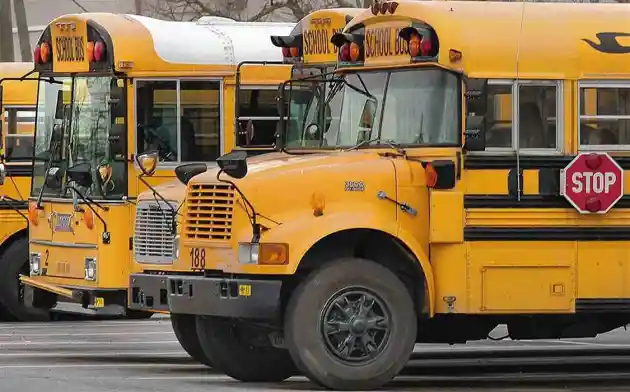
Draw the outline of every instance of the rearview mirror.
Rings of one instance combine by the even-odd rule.
[[[143,175],[148,176],[152,176],[156,170],[159,157],[159,150],[154,150],[152,151],[146,152],[136,156],[136,161]]]
[[[247,164],[246,160],[247,156],[247,151],[234,151],[229,153],[222,156],[217,159],[217,163],[221,170],[233,178],[240,179],[246,176],[247,172]]]
[[[377,106],[376,102],[373,98],[366,101],[363,107],[362,113],[358,125],[359,129],[357,138],[357,142],[362,142],[370,139]]]
[[[463,146],[466,151],[484,151],[486,146],[486,135],[485,116],[470,115],[466,117],[465,141]]]
[[[93,179],[92,180],[91,165],[88,163],[79,163],[67,169],[67,175],[70,180],[83,187],[87,188],[91,186]]]
[[[207,171],[207,165],[204,163],[190,163],[186,164],[180,165],[175,168],[175,172],[177,179],[185,185],[187,185],[190,180],[197,175],[203,173]]]

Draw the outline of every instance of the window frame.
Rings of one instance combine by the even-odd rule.
[[[9,124],[9,110],[15,110],[16,112],[25,111],[31,111],[34,113],[32,122],[33,128],[32,138],[34,144],[35,132],[35,126],[37,122],[37,105],[29,105],[25,104],[21,105],[6,105],[1,109],[3,110],[2,117],[2,133],[0,136],[0,149],[3,149],[6,155],[7,141],[7,137],[11,135],[19,135],[18,133],[12,134],[10,133]],[[5,123],[7,124],[7,132],[6,134],[3,132]],[[10,160],[12,159],[9,157],[4,157]],[[28,157],[22,157],[19,159],[24,159]],[[23,124],[32,124],[30,122]],[[19,120],[17,123],[19,124]]]
[[[582,144],[581,135],[581,119],[596,119],[601,118],[617,120],[630,120],[630,115],[582,115],[580,111],[582,102],[581,97],[582,89],[586,89],[590,88],[599,89],[609,88],[626,89],[630,90],[630,81],[616,80],[588,80],[584,81],[580,80],[577,84],[577,108],[576,112],[577,118],[577,139],[578,151],[597,151],[604,152],[608,151],[615,152],[621,152],[630,151],[630,144],[625,144],[607,145],[603,144],[599,145],[594,145]]]
[[[181,82],[195,81],[204,82],[219,82],[219,87],[218,91],[219,101],[219,156],[225,155],[224,112],[225,108],[224,105],[225,101],[224,96],[225,87],[224,78],[217,77],[143,77],[133,79],[133,98],[134,102],[133,106],[134,122],[133,127],[134,143],[133,150],[134,156],[138,156],[138,131],[137,127],[138,123],[137,118],[138,111],[137,104],[138,93],[137,92],[138,87],[137,82],[176,82],[176,94],[177,100],[176,109],[178,114],[177,129],[177,149],[178,157],[177,161],[158,161],[157,168],[172,169],[184,163],[212,163],[217,161],[181,161]],[[136,170],[140,170],[135,158],[133,165]]]
[[[511,130],[511,148],[499,147],[486,147],[485,151],[471,152],[469,154],[480,155],[513,155],[518,152],[519,155],[544,156],[554,156],[563,155],[564,151],[564,81],[555,79],[488,79],[488,85],[511,86],[512,123]],[[520,141],[519,135],[520,93],[520,86],[531,87],[556,87],[556,148],[521,148],[517,145]]]
[[[248,120],[257,121],[280,121],[281,117],[279,113],[275,116],[240,116],[241,111],[240,107],[241,103],[240,96],[235,101],[235,112],[239,114],[234,116],[234,133],[235,147],[242,148],[259,148],[274,147],[274,144],[270,145],[256,145],[242,146],[238,145],[239,133],[239,121],[250,121]],[[242,91],[264,90],[275,91],[277,92],[279,86],[267,85],[258,85],[240,84],[239,87],[235,92],[235,97]],[[288,118],[286,115],[282,118],[286,121]],[[284,111],[288,114],[288,110]]]

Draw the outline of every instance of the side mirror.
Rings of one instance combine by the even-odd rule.
[[[190,180],[197,175],[203,173],[207,171],[207,165],[204,163],[190,163],[186,164],[180,165],[175,168],[175,172],[177,179],[185,185],[187,185]]]
[[[45,180],[45,184],[47,188],[53,189],[57,189],[61,187],[62,183],[62,179],[63,171],[60,167],[51,167],[46,174]]]
[[[486,131],[485,116],[470,115],[466,117],[466,128],[464,134],[465,141],[463,146],[466,151],[484,151],[486,146]]]
[[[246,160],[247,156],[247,151],[233,151],[218,158],[217,163],[222,171],[234,178],[240,179],[246,176],[248,168]]]
[[[466,87],[465,97],[468,108],[467,107],[467,112],[472,114],[473,113],[477,115],[485,115],[487,109],[488,79],[467,79],[465,83]]]
[[[91,170],[91,165],[88,163],[81,163],[73,166],[67,169],[67,175],[70,180],[74,182],[83,187],[87,188],[91,186],[93,181]]]
[[[6,177],[6,168],[4,163],[0,163],[0,185],[3,185]]]
[[[141,171],[144,176],[152,176],[156,170],[159,157],[159,151],[153,150],[136,156],[136,161]]]

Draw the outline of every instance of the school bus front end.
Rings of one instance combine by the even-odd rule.
[[[27,298],[33,305],[45,309],[54,306],[58,300],[77,302],[87,308],[96,309],[109,305],[124,305],[126,300],[126,279],[129,267],[129,239],[133,233],[128,223],[134,211],[128,197],[134,183],[128,181],[128,172],[134,168],[128,162],[128,80],[123,76],[128,70],[130,54],[122,48],[122,41],[111,36],[112,27],[125,18],[110,14],[66,15],[54,20],[44,31],[35,49],[35,68],[43,79],[39,82],[33,176],[28,211],[30,276],[22,275],[20,279],[29,287]],[[141,35],[137,24],[127,19],[124,28],[137,37]]]
[[[167,277],[169,309],[172,313],[195,314],[202,348],[216,357],[219,370],[238,380],[279,381],[299,373],[324,386],[339,390],[374,389],[391,380],[406,364],[416,342],[456,343],[484,339],[499,324],[507,324],[511,339],[550,339],[591,337],[628,324],[628,214],[626,174],[630,141],[626,121],[626,82],[617,80],[625,65],[608,60],[619,49],[597,44],[595,36],[605,29],[623,28],[630,13],[626,8],[591,4],[460,2],[379,2],[353,19],[332,41],[340,49],[337,76],[323,81],[331,93],[311,106],[328,105],[339,113],[329,122],[315,121],[307,144],[305,133],[284,131],[284,151],[251,159],[236,151],[218,159],[219,167],[190,179],[180,240],[180,255],[205,267],[204,276]],[[562,13],[562,38],[540,41],[560,28],[550,15]],[[289,99],[303,82],[289,82]]]

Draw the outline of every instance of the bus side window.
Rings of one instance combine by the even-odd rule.
[[[35,108],[29,107],[5,107],[4,121],[2,133],[4,137],[5,141],[4,149],[7,160],[22,160],[29,159],[33,156],[34,134],[35,121],[36,113]]]
[[[557,86],[554,81],[552,85],[548,84],[544,85],[533,85],[527,84],[523,85],[519,85],[519,149],[551,149],[556,150],[558,145],[558,133],[557,108],[558,104],[557,93]]]
[[[239,147],[266,146],[273,146],[275,142],[276,125],[279,120],[279,115],[276,102],[277,88],[244,88],[242,87],[239,92],[239,117],[237,123],[237,144]],[[254,130],[254,134],[250,135],[246,132],[247,124],[251,120]]]
[[[180,162],[192,162],[215,161],[221,154],[221,117],[222,109],[220,104],[221,84],[216,80],[181,80],[180,85]]]
[[[579,132],[581,149],[620,150],[626,150],[630,148],[630,88],[617,87],[612,84],[580,83],[580,127]]]
[[[138,154],[149,151],[160,150],[160,161],[178,161],[177,130],[178,125],[177,110],[177,80],[141,80],[135,82],[136,94],[136,124],[137,128],[136,141],[136,150]]]
[[[486,115],[486,144],[487,148],[501,148],[510,149],[512,146],[512,83],[508,84],[488,84],[488,100]]]

